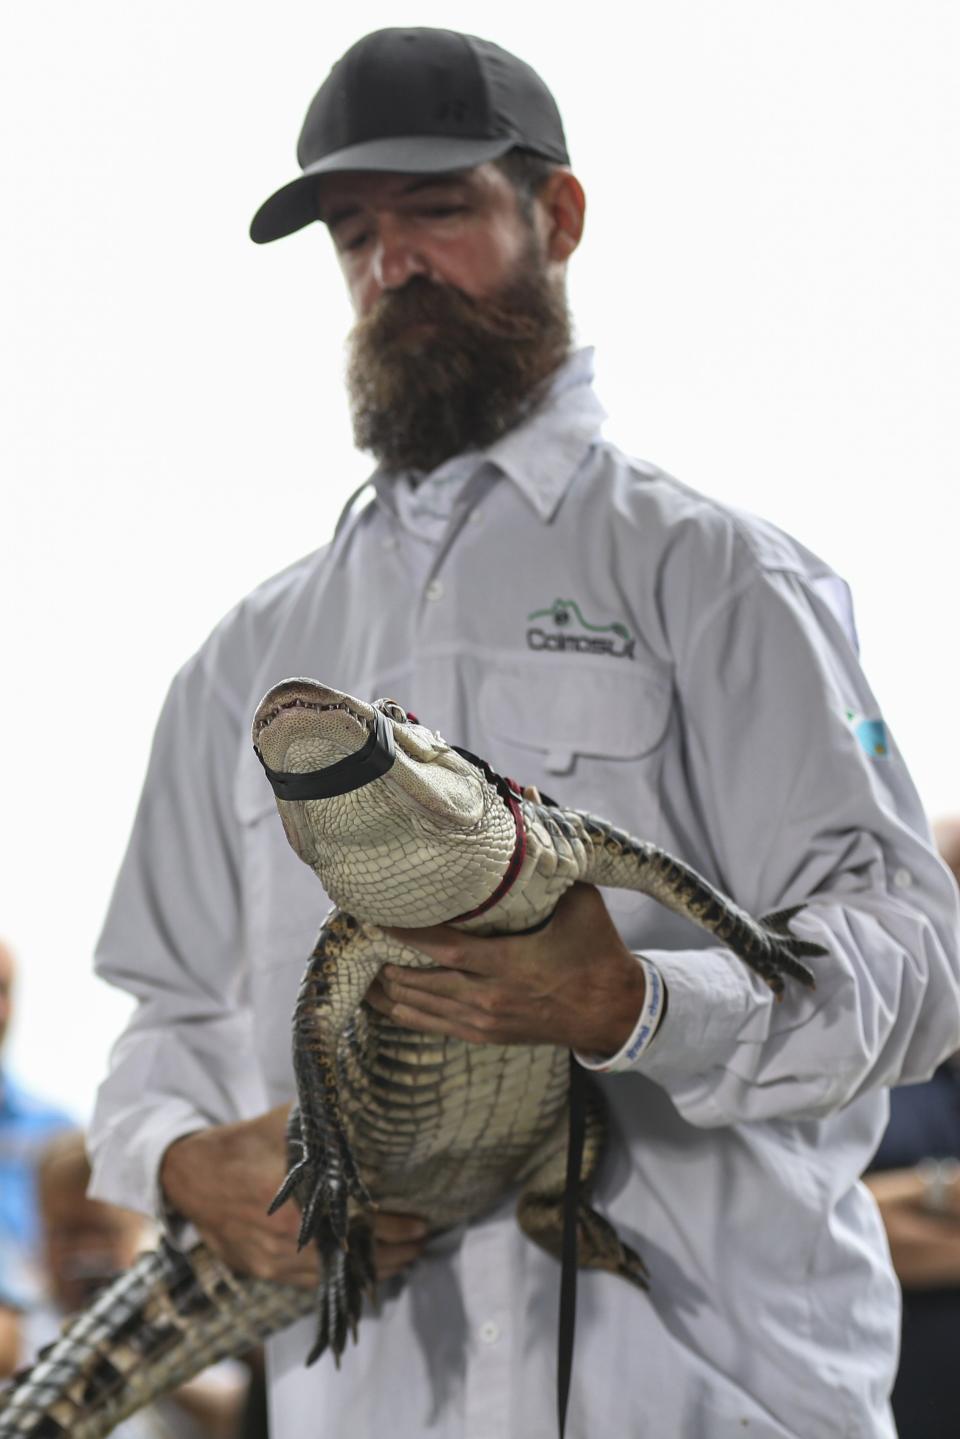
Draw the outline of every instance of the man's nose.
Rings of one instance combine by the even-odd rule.
[[[429,275],[429,263],[418,249],[412,238],[402,227],[381,223],[374,249],[372,266],[373,276],[379,288],[383,290],[399,289],[415,275]]]

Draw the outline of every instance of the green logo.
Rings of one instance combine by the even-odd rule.
[[[569,598],[557,598],[547,607],[530,612],[527,617],[530,622],[551,620],[554,630],[549,630],[542,625],[532,624],[526,634],[528,648],[535,650],[605,654],[615,658],[634,658],[635,640],[625,625],[618,621],[603,625],[595,624],[585,618],[577,601]]]

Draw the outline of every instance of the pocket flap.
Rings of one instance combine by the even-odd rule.
[[[665,733],[670,713],[672,690],[667,676],[631,665],[631,673],[564,668],[554,661],[548,665],[525,667],[512,672],[503,668],[486,676],[479,691],[478,716],[483,730],[511,743],[555,756],[579,755],[627,759],[640,757],[656,747]]]

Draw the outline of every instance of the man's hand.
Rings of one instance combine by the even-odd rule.
[[[895,1269],[902,1284],[909,1289],[956,1287],[960,1282],[960,1181],[948,1183],[944,1197],[947,1207],[943,1213],[932,1213],[924,1208],[925,1186],[918,1167],[870,1173],[863,1180],[877,1200],[886,1230]]]
[[[193,1223],[208,1246],[234,1270],[260,1278],[312,1288],[318,1283],[318,1255],[312,1244],[298,1253],[296,1243],[301,1213],[291,1201],[270,1217],[266,1211],[286,1173],[286,1124],[290,1106],[282,1105],[253,1120],[201,1130],[176,1141],[164,1153],[160,1174],[162,1188],[173,1209]],[[427,1227],[415,1216],[379,1214],[374,1217],[375,1267],[380,1280],[399,1273],[420,1254]]]
[[[386,965],[365,997],[373,1007],[402,1026],[479,1043],[552,1044],[573,1047],[585,1053],[613,1054],[626,1042],[639,1015],[644,997],[644,971],[622,942],[599,892],[591,885],[577,884],[564,894],[548,927],[531,935],[484,938],[441,925],[415,929],[390,928],[387,933],[425,953],[439,967],[433,971]]]

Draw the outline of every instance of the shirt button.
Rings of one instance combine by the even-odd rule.
[[[392,550],[396,548],[397,544],[397,538],[391,535],[386,535],[381,542],[383,550]]]
[[[437,579],[433,579],[427,585],[424,592],[427,600],[436,601],[442,598],[444,591],[441,581]]]
[[[501,1331],[499,1326],[494,1320],[487,1320],[479,1327],[479,1334],[482,1342],[488,1345],[492,1345],[496,1343],[501,1336]]]
[[[908,888],[913,884],[913,877],[911,872],[905,868],[898,868],[893,875],[893,882],[896,887],[901,889]]]
[[[482,513],[479,509],[475,509],[470,512],[469,517],[470,522],[474,524],[480,523],[482,519]]]

